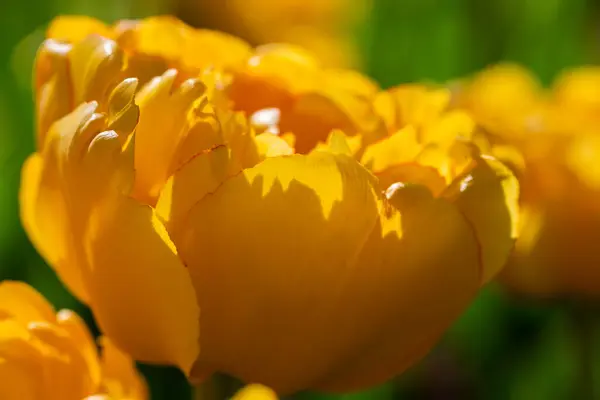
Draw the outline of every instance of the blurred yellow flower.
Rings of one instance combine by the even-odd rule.
[[[567,295],[596,297],[600,292],[600,256],[595,245],[600,238],[600,209],[596,203],[600,194],[600,85],[600,67],[582,67],[566,71],[555,82],[551,90],[543,90],[528,71],[516,66],[495,66],[481,73],[461,87],[456,93],[456,104],[469,110],[494,143],[518,148],[524,157],[524,167],[521,172],[523,214],[521,221],[521,233],[515,247],[515,253],[501,280],[514,290],[526,294],[548,297]]]
[[[239,51],[240,57],[225,58],[226,50],[218,46],[192,62],[188,53],[202,54],[204,46],[175,48],[190,36],[200,35],[239,44],[237,40],[209,31],[195,31],[171,18],[159,17],[135,22],[122,22],[109,29],[110,38],[74,34],[69,43],[48,39],[39,51],[37,66],[38,148],[23,167],[21,194],[22,221],[33,243],[70,289],[91,307],[104,333],[139,361],[175,364],[197,381],[218,370],[287,393],[309,388],[336,391],[353,390],[380,383],[405,370],[425,354],[484,284],[502,268],[516,235],[518,184],[508,169],[470,143],[473,124],[463,112],[449,112],[440,104],[428,117],[401,120],[393,114],[407,105],[417,110],[430,108],[428,95],[414,105],[393,92],[382,94],[374,83],[355,72],[324,69],[304,50],[280,44]],[[159,75],[147,80],[146,62],[150,69],[164,63]],[[62,18],[50,27],[63,26],[76,26],[75,20]],[[436,104],[451,96],[440,92],[432,95]],[[150,30],[165,44],[145,38]],[[120,46],[124,35],[138,38]]]
[[[231,400],[277,400],[278,398],[274,391],[264,386],[257,384],[250,384],[243,388],[235,394]]]
[[[277,43],[290,43],[304,47],[317,54],[320,60],[328,66],[337,67],[359,66],[361,62],[355,39],[355,31],[369,14],[372,0],[225,0],[217,2],[206,0],[180,0],[175,2],[178,14],[189,22],[201,26],[208,24],[211,28],[227,31],[244,38],[255,44]]]
[[[5,281],[0,284],[0,382],[0,398],[5,400],[44,399],[76,400],[91,399],[138,400],[148,399],[145,382],[136,370],[133,361],[106,338],[101,339],[101,355],[98,354],[96,345],[84,322],[71,310],[62,310],[55,314],[53,307],[36,291],[26,284],[12,281]]]

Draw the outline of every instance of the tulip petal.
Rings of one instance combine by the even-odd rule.
[[[196,29],[191,32],[185,44],[185,49],[182,53],[181,62],[184,68],[194,71],[198,71],[210,67],[218,69],[225,69],[238,68],[250,58],[252,49],[249,44],[234,36],[224,33],[210,30]]]
[[[378,139],[383,132],[378,130],[381,121],[376,115],[369,101],[361,97],[355,96],[350,93],[339,92],[334,89],[326,88],[320,90],[303,94],[296,99],[290,112],[283,115],[280,127],[282,131],[296,133],[296,150],[300,153],[307,153],[316,146],[318,142],[325,141],[332,130],[338,129],[349,135],[361,134],[366,145]]]
[[[373,98],[379,93],[380,89],[377,83],[360,72],[348,69],[331,69],[325,70],[326,78],[329,83],[345,91],[367,98]]]
[[[31,287],[23,282],[11,281],[4,281],[0,283],[0,315],[4,314],[25,324],[34,321],[53,321],[55,317],[54,310],[50,303],[39,293]]]
[[[596,132],[589,134],[585,134],[581,133],[572,139],[570,141],[566,148],[565,163],[576,178],[584,185],[595,191],[600,188],[600,168],[596,161],[600,152],[600,141]]]
[[[89,378],[91,386],[95,388],[100,384],[101,374],[96,345],[84,321],[75,312],[64,309],[58,312],[56,316],[56,322],[59,327],[68,333],[72,346],[76,348],[79,355],[83,361],[83,367],[79,372],[84,376]]]
[[[574,220],[571,216],[566,217],[568,229],[563,225],[557,224],[554,217],[545,207],[527,205],[521,208],[519,216],[520,225],[519,236],[507,265],[499,274],[498,280],[512,291],[534,296],[538,298],[552,298],[558,293],[568,293],[568,283],[572,276],[576,276],[576,280],[583,282],[591,282],[594,287],[598,281],[595,276],[594,268],[582,268],[581,270],[590,271],[590,275],[583,278],[570,269],[564,270],[561,266],[570,264],[573,259],[572,254],[576,254],[589,265],[595,265],[594,256],[581,251],[574,253],[561,251],[562,247],[556,252],[557,242],[564,246],[567,238],[575,237],[577,242],[582,242],[574,232],[579,232],[583,225],[573,224]],[[590,249],[589,242],[585,241],[582,247]],[[577,293],[584,293],[581,287],[577,287]],[[563,216],[564,212],[561,206],[559,214]],[[595,240],[592,236],[588,240]],[[555,234],[560,231],[560,235]]]
[[[81,104],[76,110],[54,123],[48,133],[42,154],[32,156],[25,164],[22,172],[21,193],[21,212],[24,225],[34,244],[48,263],[56,272],[69,289],[84,303],[88,300],[85,278],[86,263],[81,257],[78,245],[79,238],[75,240],[82,231],[89,199],[97,197],[98,190],[90,190],[99,184],[94,179],[80,180],[73,185],[72,178],[81,172],[81,168],[66,168],[70,160],[80,158],[90,144],[90,133],[96,133],[97,124],[101,122],[98,114],[93,114],[97,107],[95,102]],[[79,197],[72,198],[74,187],[79,189],[78,194],[87,201],[82,201]]]
[[[331,319],[342,299],[337,297],[348,274],[352,271],[354,258],[374,225],[377,217],[377,204],[374,188],[376,181],[364,168],[348,156],[316,152],[306,156],[298,155],[270,158],[224,182],[213,194],[206,196],[195,205],[182,228],[174,232],[173,238],[190,271],[202,309],[201,357],[198,370],[217,369],[231,373],[247,381],[266,383],[278,391],[291,391],[301,389],[328,370],[336,352],[328,348],[342,334]]]
[[[94,210],[90,218],[90,231],[86,249],[91,268],[89,283],[93,310],[103,332],[113,340],[116,345],[130,353],[135,360],[175,365],[188,373],[198,353],[199,321],[199,312],[194,291],[188,272],[179,259],[176,250],[165,229],[152,208],[138,203],[132,198],[120,197]]]
[[[172,159],[179,145],[184,138],[186,133],[187,114],[193,104],[205,91],[205,86],[199,81],[190,79],[177,88],[173,87],[177,74],[176,70],[169,70],[162,75],[152,80],[136,95],[136,102],[139,106],[140,116],[135,135],[135,183],[133,193],[134,197],[149,204],[154,205],[161,189],[169,175]]]
[[[219,121],[222,128],[223,137],[231,151],[231,167],[233,171],[237,171],[243,168],[248,168],[257,164],[260,160],[254,130],[250,127],[248,122],[243,113],[225,111],[218,114]]]
[[[173,225],[178,223],[181,217],[186,216],[192,206],[207,194],[213,192],[230,174],[229,165],[230,159],[228,149],[223,145],[199,154],[175,172],[166,183],[157,202],[156,211],[159,216],[169,224],[169,230],[176,229]]]
[[[143,378],[136,368],[134,361],[125,353],[118,348],[105,336],[100,339],[102,350],[102,362],[103,384],[104,388],[112,398],[119,399],[144,399],[148,398],[148,390]]]
[[[347,136],[341,130],[333,130],[328,137],[326,143],[320,143],[312,150],[314,151],[329,152],[335,154],[345,154],[350,156],[354,156],[359,152],[362,145],[362,138],[359,134],[352,137]]]
[[[282,394],[323,383],[323,377],[330,377],[329,384],[338,387],[379,383],[410,365],[430,347],[457,314],[467,305],[479,286],[480,272],[477,243],[471,229],[456,207],[442,199],[436,199],[421,185],[418,197],[404,195],[390,204],[377,194],[377,181],[360,165],[344,154],[314,152],[306,156],[299,155],[269,159],[224,182],[213,194],[206,196],[194,206],[187,219],[187,225],[173,235],[182,257],[187,263],[203,309],[202,351],[197,370],[220,370],[249,381],[264,383]],[[423,350],[411,357],[414,346]]]
[[[375,108],[385,121],[388,131],[395,131],[408,125],[412,125],[417,128],[421,128],[431,121],[436,119],[448,105],[450,100],[450,91],[446,89],[430,89],[426,86],[409,84],[399,86],[383,92],[379,93],[374,102]]]
[[[435,168],[424,166],[417,163],[409,163],[391,167],[381,172],[376,174],[379,179],[382,188],[386,188],[398,182],[421,185],[425,186],[436,196],[440,194],[447,186],[444,179]]]
[[[265,132],[256,136],[255,138],[258,148],[258,152],[261,158],[267,158],[279,156],[291,155],[294,153],[294,149],[290,147],[288,143],[278,136],[269,132]]]
[[[36,113],[37,117],[36,132],[37,130],[37,149],[42,152],[46,138],[46,134],[53,123],[64,116],[73,109],[73,101],[71,76],[69,70],[68,54],[71,50],[72,46],[52,40],[45,40],[38,51],[35,62]]]
[[[250,76],[262,79],[266,81],[273,81],[276,85],[287,89],[294,94],[299,93],[315,87],[315,79],[319,71],[319,64],[315,57],[309,52],[300,47],[286,44],[269,44],[260,46],[255,49],[255,55],[249,59],[244,73]]]
[[[122,50],[117,46],[116,42],[100,36],[93,35],[86,38],[81,42],[75,45],[68,55],[70,64],[74,95],[74,104],[78,105],[83,102],[92,101],[101,101],[105,99],[120,75],[119,74],[124,65],[124,55]]]
[[[447,147],[458,138],[465,140],[470,140],[472,136],[475,127],[475,123],[471,117],[464,111],[454,110],[446,113],[433,123],[428,126],[423,133],[421,139],[424,143],[435,143]]]
[[[13,390],[20,391],[10,385],[4,385],[4,379],[13,375],[5,376],[9,369],[14,370],[15,383],[24,383],[17,370],[31,379],[31,387],[36,395],[35,399],[41,398],[40,393],[50,386],[50,379],[53,372],[51,367],[59,367],[64,364],[60,358],[60,354],[53,348],[33,338],[27,327],[20,322],[13,319],[0,320],[0,363],[6,362],[0,370],[0,375],[3,383],[0,387],[0,394],[4,394],[2,390],[8,390],[9,394]],[[50,393],[50,399],[59,399],[60,393]]]
[[[256,384],[250,384],[239,391],[235,394],[231,400],[277,400],[278,398],[275,392],[267,387],[262,385]]]
[[[483,156],[476,159],[474,167],[451,185],[445,192],[443,196],[456,204],[474,230],[480,245],[483,271],[482,282],[487,283],[502,269],[513,247],[518,234],[518,210],[519,188],[518,181],[509,169],[500,162],[490,157]]]
[[[457,101],[460,106],[465,107],[477,117],[479,124],[497,134],[504,136],[514,134],[514,126],[508,129],[503,122],[507,121],[511,124],[517,123],[519,127],[518,131],[522,132],[524,120],[536,114],[543,97],[541,85],[532,74],[521,66],[506,63],[496,65],[481,72],[463,89],[457,90]]]
[[[84,16],[60,16],[53,19],[46,33],[46,37],[48,38],[75,43],[82,41],[91,34],[95,34],[109,38],[112,36],[111,32],[109,27],[101,21],[92,17]]]
[[[425,355],[459,314],[468,306],[479,286],[481,269],[478,256],[478,244],[468,223],[455,206],[440,198],[436,198],[423,186],[398,184],[388,189],[386,194],[394,211],[383,213],[379,229],[375,229],[363,247],[355,268],[369,272],[355,277],[354,286],[355,312],[369,317],[369,327],[346,325],[346,331],[365,330],[365,340],[353,350],[353,355],[341,360],[331,375],[316,386],[326,391],[352,391],[379,384],[402,372]]]
[[[144,19],[140,21],[133,21],[127,26],[122,26],[117,29],[121,35],[126,35],[118,39],[121,44],[125,47],[140,53],[151,56],[155,56],[167,59],[170,62],[178,61],[185,49],[186,40],[190,34],[191,28],[176,18],[169,16],[157,16]]]
[[[39,154],[34,154],[27,159],[23,167],[20,192],[20,206],[21,220],[26,231],[33,244],[45,260],[56,272],[71,292],[82,302],[87,302],[88,298],[80,267],[75,263],[73,250],[69,234],[70,230],[68,224],[69,219],[64,195],[60,190],[60,178],[51,160],[42,158]]]
[[[139,120],[139,108],[134,101],[136,91],[139,83],[136,78],[127,78],[117,85],[110,95],[107,116],[107,130],[112,130],[116,132],[120,138],[122,144],[124,144],[129,136],[134,130]]]
[[[422,151],[423,147],[417,139],[417,131],[411,126],[407,126],[390,136],[367,147],[361,159],[361,163],[370,169],[379,179],[382,188],[387,188],[396,182],[419,184],[425,185],[436,195],[446,187],[446,183],[444,179],[435,168],[414,161]]]
[[[169,172],[173,173],[194,158],[200,154],[220,146],[225,145],[225,139],[220,127],[220,122],[216,115],[211,112],[203,113],[202,118],[198,118],[192,125],[176,151],[171,161]]]
[[[38,340],[42,343],[57,352],[58,357],[54,359],[47,357],[43,360],[43,364],[48,382],[52,385],[53,391],[53,395],[58,399],[77,399],[82,398],[89,393],[96,390],[97,381],[94,381],[94,377],[85,373],[88,369],[87,359],[77,346],[77,342],[72,341],[68,332],[53,324],[41,322],[36,322],[29,324],[28,329],[31,334],[31,340],[34,341]]]
[[[412,125],[400,130],[388,137],[367,147],[360,162],[375,173],[380,172],[392,166],[413,161],[422,148],[417,139],[417,132]]]
[[[41,392],[40,383],[33,374],[29,371],[17,366],[13,363],[0,358],[0,382],[3,382],[0,386],[0,398],[7,400],[36,400],[43,397],[40,392]]]

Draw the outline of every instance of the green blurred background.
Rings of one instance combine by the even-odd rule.
[[[404,82],[425,80],[441,82],[470,74],[500,60],[516,61],[530,68],[547,84],[565,67],[600,62],[600,1],[585,0],[375,0],[371,12],[356,30],[355,36],[361,50],[366,72],[385,87]],[[426,359],[395,381],[365,393],[337,397],[306,393],[296,395],[297,399],[508,399],[521,400],[584,399],[583,394],[578,395],[582,379],[577,332],[569,317],[567,306],[513,298],[496,287],[488,287]],[[33,151],[33,105],[30,81],[33,58],[37,47],[43,39],[45,25],[56,15],[77,13],[95,16],[107,22],[174,11],[167,1],[34,0],[26,1],[3,0],[0,7],[0,279],[26,280],[36,287],[58,307],[75,309],[93,326],[90,313],[70,296],[32,248],[19,222],[17,197],[21,165],[27,155]],[[154,399],[189,398],[191,392],[180,373],[172,369],[141,366],[149,381]],[[600,336],[595,335],[591,348],[595,381],[600,383]],[[219,382],[229,387],[237,386],[222,377]],[[600,393],[600,384],[596,384],[596,393]]]

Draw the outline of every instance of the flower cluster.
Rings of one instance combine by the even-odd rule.
[[[136,370],[133,360],[125,353],[115,346],[108,337],[99,338],[100,353],[84,321],[74,312],[64,309],[57,313],[42,295],[26,284],[13,281],[3,281],[0,285],[0,376],[2,380],[0,387],[0,397],[7,400],[38,399],[79,400],[145,400],[150,398],[145,381]],[[249,385],[236,394],[232,400],[277,400],[276,395],[271,390],[260,385]]]
[[[91,308],[104,335],[138,361],[176,365],[195,382],[215,372],[228,373],[247,382],[263,383],[282,395],[309,388],[331,391],[350,391],[374,385],[397,375],[423,357],[482,287],[501,271],[518,236],[519,185],[511,169],[500,161],[506,153],[479,131],[469,112],[456,108],[450,88],[407,85],[385,90],[356,71],[324,68],[312,54],[290,45],[267,45],[254,48],[234,37],[211,31],[194,29],[168,16],[121,22],[111,26],[83,17],[64,17],[53,21],[36,60],[37,150],[23,166],[21,194],[22,221],[34,245],[68,288]]]
[[[76,400],[88,399],[143,400],[148,398],[145,383],[136,371],[132,360],[105,337],[101,339],[102,353],[99,357],[97,348],[85,324],[76,314],[69,310],[62,310],[56,313],[51,305],[37,292],[26,284],[10,281],[0,282],[0,376],[2,380],[0,387],[0,398],[5,399],[53,399]]]

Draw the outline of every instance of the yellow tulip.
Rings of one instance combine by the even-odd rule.
[[[96,345],[84,322],[71,310],[62,310],[56,313],[53,308],[37,291],[26,284],[12,281],[5,281],[0,284],[0,382],[0,398],[7,400],[30,400],[43,399],[74,400],[110,398],[116,400],[142,400],[148,398],[144,380],[136,370],[133,361],[107,338],[101,338],[101,354],[99,355]]]
[[[353,35],[357,25],[363,22],[368,15],[372,0],[283,0],[279,1],[263,0],[225,0],[217,3],[204,0],[179,0],[174,3],[179,15],[188,21],[203,27],[207,24],[213,28],[231,32],[256,44],[275,43],[292,43],[308,49],[317,54],[320,60],[333,67],[355,67],[361,63],[360,56]]]
[[[494,140],[497,136],[502,140],[516,141],[522,138],[524,129],[535,132],[543,129],[540,124],[547,121],[548,116],[543,105],[545,100],[541,85],[529,71],[516,64],[500,64],[491,67],[475,75],[472,80],[460,82],[454,89],[452,102],[455,107],[465,109],[472,113],[478,124]]]
[[[600,209],[596,203],[600,192],[600,172],[597,162],[600,152],[600,143],[596,134],[581,133],[576,136],[560,137],[548,137],[541,150],[525,154],[526,168],[522,181],[523,189],[523,215],[521,235],[516,244],[514,256],[502,276],[502,280],[510,289],[523,294],[546,298],[569,296],[596,298],[600,292],[600,269],[598,265],[600,258],[595,241],[600,237]],[[583,133],[588,126],[581,128]]]
[[[129,58],[140,54],[136,48],[125,50],[109,38],[90,36],[55,49],[52,40],[41,47],[38,62],[37,104],[39,111],[38,151],[24,164],[21,191],[22,221],[33,243],[70,289],[91,307],[103,332],[137,360],[176,365],[196,381],[218,371],[266,385],[283,394],[309,388],[337,391],[355,390],[387,380],[422,358],[483,285],[501,269],[515,238],[518,188],[515,178],[500,162],[479,152],[469,139],[473,124],[464,113],[440,111],[417,126],[407,125],[391,131],[385,122],[391,118],[377,106],[378,87],[357,73],[323,69],[302,50],[281,45],[258,48],[243,64],[226,64],[186,80],[189,69],[168,69],[143,85],[131,74]],[[172,68],[186,56],[165,48],[153,55]],[[67,71],[61,62],[49,64],[46,60],[69,60]],[[50,125],[51,116],[60,117],[64,110],[70,111]],[[149,21],[129,23],[138,29]],[[74,100],[60,104],[57,97]]]
[[[600,259],[595,244],[600,235],[600,209],[596,204],[600,191],[600,171],[597,160],[600,155],[600,121],[598,114],[600,103],[600,68],[582,67],[567,71],[556,80],[551,90],[542,90],[527,71],[518,67],[497,66],[481,73],[457,92],[457,104],[468,109],[480,126],[484,127],[494,143],[518,149],[523,156],[521,173],[523,214],[521,220],[521,233],[515,247],[515,253],[501,277],[503,282],[514,291],[534,296],[549,297],[569,295],[595,297],[600,293]]]

